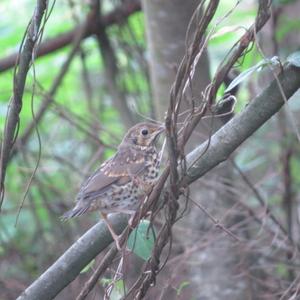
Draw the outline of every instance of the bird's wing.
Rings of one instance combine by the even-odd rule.
[[[141,174],[146,166],[145,161],[145,157],[144,152],[140,151],[127,147],[119,149],[115,156],[103,163],[98,170],[95,171],[86,181],[82,186],[78,195],[77,200],[87,199],[91,200],[96,198],[100,196],[107,191],[112,184],[121,185],[125,184],[131,180],[132,176],[135,176]]]

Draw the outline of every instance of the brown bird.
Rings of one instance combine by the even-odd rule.
[[[158,136],[164,131],[164,127],[160,124],[150,123],[139,123],[130,129],[125,136],[119,146],[116,154],[111,158],[106,161],[83,183],[78,194],[75,207],[71,210],[65,213],[62,218],[67,219],[79,216],[87,212],[98,210],[99,211],[119,249],[118,237],[109,223],[107,219],[107,213],[118,212],[129,214],[133,214],[145,198],[149,190],[156,181],[158,176],[160,163],[159,154],[155,146]]]

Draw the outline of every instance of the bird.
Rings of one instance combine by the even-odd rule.
[[[137,124],[128,130],[122,141],[118,147],[114,156],[107,160],[82,184],[76,199],[76,203],[75,207],[63,215],[61,219],[65,220],[85,214],[85,213],[98,210],[103,220],[106,224],[119,251],[121,249],[119,242],[119,237],[115,232],[107,218],[108,213],[118,212],[133,215],[156,182],[158,177],[161,160],[156,145],[159,136],[165,129],[164,125],[152,122],[143,122]]]

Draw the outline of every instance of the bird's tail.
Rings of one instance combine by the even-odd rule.
[[[64,221],[65,221],[71,218],[76,217],[77,217],[83,214],[87,211],[89,207],[80,207],[75,206],[74,208],[68,211],[61,216],[61,220]]]

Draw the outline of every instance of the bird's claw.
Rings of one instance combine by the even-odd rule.
[[[119,242],[119,238],[118,237],[115,241],[116,247],[118,251],[122,251],[122,248]]]
[[[135,215],[132,215],[128,221],[128,224],[129,228],[133,230],[134,228],[133,224],[134,218]]]

